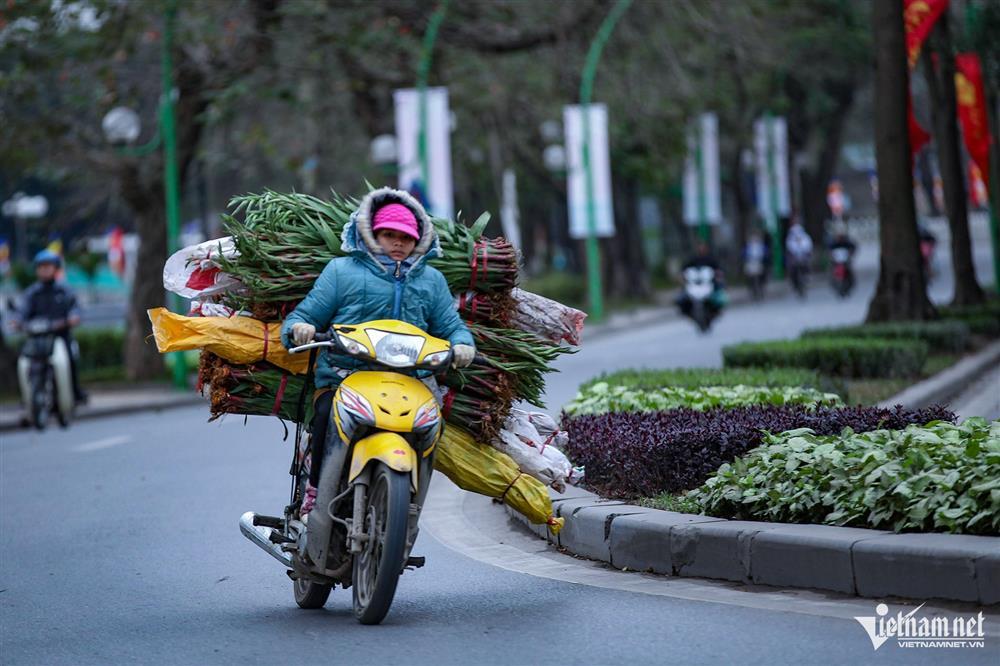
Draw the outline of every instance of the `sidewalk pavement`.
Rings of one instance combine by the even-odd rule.
[[[192,389],[180,391],[167,384],[152,383],[135,386],[119,386],[111,388],[96,388],[91,390],[88,404],[77,408],[73,420],[78,420],[123,414],[141,411],[167,409],[204,403],[205,399]],[[0,405],[0,432],[10,431],[24,428],[21,424],[22,408],[17,402]]]

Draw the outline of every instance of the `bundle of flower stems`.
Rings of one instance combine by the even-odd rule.
[[[313,387],[304,375],[296,375],[266,362],[247,365],[232,364],[210,352],[203,350],[200,360],[198,378],[199,386],[210,386],[210,420],[214,420],[225,414],[276,416],[287,421],[295,421],[299,419],[300,396],[304,395],[302,421],[311,421],[313,412],[311,396]]]
[[[444,407],[447,421],[472,432],[480,442],[489,442],[503,424],[514,401],[522,400],[541,406],[545,373],[552,371],[551,364],[560,354],[572,351],[542,336],[511,327],[519,306],[512,295],[518,275],[518,252],[503,238],[486,239],[481,236],[490,218],[484,214],[472,226],[437,218],[433,220],[444,254],[430,263],[443,273],[455,298],[457,309],[472,331],[481,358],[467,368],[449,372],[443,383],[448,387]],[[304,194],[268,191],[234,198],[231,202],[232,214],[223,220],[238,253],[219,262],[222,270],[238,279],[244,288],[225,297],[226,304],[252,312],[260,320],[282,319],[305,296],[330,259],[343,255],[339,238],[358,202],[335,193],[327,201]],[[212,416],[224,413],[272,414],[287,417],[296,415],[297,401],[275,400],[280,388],[297,396],[304,387],[301,376],[289,378],[268,364],[219,368],[219,361],[208,360],[212,374],[204,382],[213,385]]]

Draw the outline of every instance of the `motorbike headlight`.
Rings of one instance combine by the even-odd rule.
[[[353,355],[359,355],[370,356],[369,351],[363,345],[352,339],[342,334],[338,334],[338,339],[340,343],[347,352]]]
[[[386,332],[372,329],[368,329],[366,332],[375,349],[375,358],[380,362],[393,367],[409,367],[416,364],[421,350],[426,340],[420,336]]]
[[[451,352],[448,350],[439,352],[427,355],[424,362],[432,366],[440,366],[446,362]]]

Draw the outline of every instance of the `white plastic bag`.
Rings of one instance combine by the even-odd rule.
[[[189,299],[199,299],[236,290],[243,286],[235,277],[221,271],[218,261],[220,256],[230,259],[236,257],[237,253],[232,237],[229,236],[208,241],[179,250],[169,257],[164,265],[163,284],[167,290]]]
[[[514,328],[536,334],[555,343],[563,341],[576,346],[580,345],[580,338],[586,313],[545,297],[515,287],[512,291],[512,295],[517,304],[512,323]]]
[[[501,430],[491,443],[495,448],[511,457],[518,465],[521,471],[552,487],[559,492],[564,492],[567,483],[574,484],[580,481],[583,475],[583,468],[574,468],[564,454],[551,443],[558,438],[566,442],[566,433],[555,429],[547,435],[542,435],[533,424],[530,413],[514,408]]]

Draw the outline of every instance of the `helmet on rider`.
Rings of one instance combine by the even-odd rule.
[[[35,256],[33,261],[34,267],[37,267],[44,264],[51,264],[57,268],[61,267],[62,259],[60,255],[48,249],[45,249],[38,252]]]

